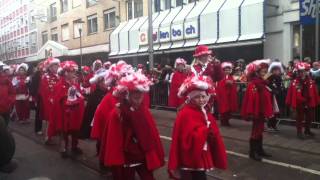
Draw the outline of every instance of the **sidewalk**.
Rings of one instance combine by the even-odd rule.
[[[311,129],[317,136],[313,139],[300,140],[296,136],[296,130],[295,126],[283,125],[279,125],[280,132],[276,133],[272,133],[264,132],[264,144],[268,146],[279,148],[288,149],[296,151],[310,153],[320,155],[320,129]],[[232,127],[220,127],[221,134],[224,138],[237,140],[242,141],[248,141],[250,136],[251,130],[251,122],[246,121],[238,119],[231,119],[230,123]],[[176,116],[175,112],[160,110],[151,109],[152,113],[157,121],[158,125],[163,125],[162,121],[168,126],[172,127]],[[220,123],[218,120],[217,124],[220,125]],[[161,123],[159,122],[161,118]]]

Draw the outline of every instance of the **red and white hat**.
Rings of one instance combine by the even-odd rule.
[[[222,69],[227,68],[231,68],[232,69],[233,68],[233,64],[230,62],[223,62],[222,64],[221,62],[221,67]]]
[[[281,62],[272,62],[269,67],[268,70],[269,74],[274,68],[276,68],[280,69],[281,73],[285,73],[284,72],[283,66]]]
[[[198,45],[200,46],[197,46],[193,55],[193,57],[199,57],[205,55],[211,55],[212,53],[211,49],[210,51],[208,47],[209,46],[202,45]]]
[[[179,58],[176,59],[174,66],[175,69],[179,64],[186,65],[187,63],[184,59],[179,57]]]
[[[18,72],[20,68],[22,68],[26,71],[28,71],[29,66],[27,65],[29,64],[23,63],[22,63],[18,65],[16,69],[16,72]]]
[[[295,64],[295,66],[294,70],[298,71],[299,70],[304,70],[309,71],[311,67],[312,66],[308,63],[303,62],[299,62]]]
[[[48,62],[46,62],[46,66],[49,67],[52,65],[56,64],[59,65],[60,64],[60,60],[57,58],[50,57],[50,59],[49,57],[46,61]]]
[[[110,69],[109,69],[112,74],[115,78],[120,79],[120,78],[129,74],[132,74],[134,72],[133,67],[125,62],[126,61],[121,60],[116,64],[114,64],[110,66]]]
[[[88,66],[82,66],[81,68],[83,72],[88,73],[92,72],[91,71],[90,67]]]
[[[189,99],[198,94],[199,92],[204,91],[209,95],[214,94],[214,90],[213,83],[210,77],[206,76],[191,76],[187,78],[180,87],[178,92],[178,96],[181,97],[188,97]]]
[[[75,61],[69,60],[67,61],[65,61],[61,63],[61,67],[63,71],[77,71],[78,69],[78,67],[77,63],[73,62]]]
[[[134,72],[136,73],[133,73],[121,78],[113,93],[114,96],[120,96],[126,94],[127,94],[131,91],[139,91],[144,93],[149,92],[150,88],[150,87],[153,83],[143,74],[139,72]]]
[[[90,84],[95,84],[99,82],[100,80],[104,80],[104,79],[107,75],[108,73],[109,75],[109,71],[104,69],[102,70],[101,70],[94,74],[94,76],[89,80]]]
[[[269,65],[271,62],[271,60],[269,59],[263,59],[261,60],[256,60],[250,63],[246,66],[245,73],[247,76],[251,74],[260,70],[260,69],[267,68],[268,70]]]

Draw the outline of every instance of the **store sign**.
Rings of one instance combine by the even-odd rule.
[[[147,31],[143,31],[139,33],[139,45],[147,45],[148,43],[148,33]],[[153,34],[153,40],[154,42],[158,42],[159,41],[158,38],[159,40],[158,36],[158,32],[156,31],[154,31]]]
[[[175,24],[177,25],[172,25],[171,28],[171,37],[172,41],[182,40],[183,38],[183,31],[184,33],[183,28],[183,24]]]
[[[185,39],[197,38],[199,35],[198,21],[197,20],[193,20],[195,21],[186,22],[184,26],[185,30],[184,33]]]
[[[300,0],[300,23],[304,25],[315,24],[316,18],[316,0]],[[320,3],[319,4],[320,6]],[[319,11],[320,13],[320,10]]]
[[[160,27],[159,34],[159,38],[160,42],[166,42],[170,41],[170,27],[162,27],[161,29]]]

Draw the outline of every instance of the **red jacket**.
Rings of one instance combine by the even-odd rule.
[[[154,170],[159,168],[164,165],[164,153],[157,128],[156,127],[154,120],[149,110],[145,105],[141,105],[138,110],[131,110],[128,105],[122,105],[119,109],[114,107],[109,116],[108,125],[106,131],[105,144],[106,142],[105,151],[104,164],[107,166],[121,166],[126,164],[137,163],[144,163],[145,161],[148,170]],[[132,143],[133,139],[136,139],[137,143]],[[137,126],[132,125],[136,124]]]
[[[286,100],[286,104],[290,106],[296,110],[297,106],[301,105],[313,108],[319,105],[320,99],[319,99],[317,87],[313,80],[307,77],[304,81],[300,79],[296,78],[291,83],[288,89]]]
[[[11,109],[14,104],[15,100],[15,91],[13,87],[9,77],[4,75],[0,75],[0,109],[0,113],[8,113]]]
[[[29,81],[29,78],[25,75],[18,75],[13,78],[13,83],[15,90],[16,96],[16,100],[28,100],[29,98],[29,90],[27,85]]]
[[[217,95],[218,109],[220,114],[228,112],[236,112],[238,109],[238,101],[237,90],[237,86],[234,79],[230,74],[229,76],[225,76],[222,80],[218,82],[217,89],[216,91]],[[230,84],[226,83],[227,80],[232,81],[232,84]]]
[[[195,64],[192,66],[192,70],[195,75],[203,75],[211,77],[213,82],[215,82],[219,81],[223,78],[223,74],[222,70],[221,65],[214,62],[211,62],[204,66],[200,64]]]
[[[267,81],[263,80],[259,78],[253,78],[249,84],[248,83],[247,89],[244,96],[242,106],[241,114],[246,120],[250,117],[258,118],[262,116],[266,118],[270,118],[274,115],[273,111],[273,107],[272,96],[271,92],[267,87]]]
[[[219,131],[218,127],[214,118],[211,114],[207,112],[207,116],[208,120],[211,124],[208,128],[205,116],[203,112],[198,108],[192,105],[186,104],[178,114],[175,123],[172,135],[172,141],[170,149],[169,159],[168,166],[169,170],[177,170],[181,168],[198,169],[205,169],[212,168],[227,169],[227,159],[225,147]],[[207,141],[208,150],[206,151],[203,149]],[[211,167],[206,167],[207,162],[211,162]],[[213,133],[210,140],[209,136],[209,132]]]
[[[179,89],[181,85],[187,77],[187,74],[183,72],[177,71],[176,70],[173,74],[170,86],[169,102],[168,103],[170,107],[178,107],[182,104],[184,103],[185,99],[183,98],[179,98],[177,94],[178,94]]]
[[[46,120],[49,120],[50,113],[53,107],[53,99],[56,93],[54,89],[54,88],[59,80],[59,76],[54,74],[48,73],[46,73],[42,76],[39,88],[39,95],[41,98],[42,103],[43,107],[42,109],[43,111],[42,113],[44,117],[42,117]]]
[[[59,82],[56,85],[54,89],[55,90],[55,94],[53,102],[53,108],[49,117],[48,137],[55,135],[59,132],[63,132],[78,131],[80,130],[83,118],[84,110],[84,99],[80,93],[79,95],[80,89],[77,83],[73,84],[69,84],[64,78],[61,78]],[[71,100],[71,97],[75,97],[75,98]]]

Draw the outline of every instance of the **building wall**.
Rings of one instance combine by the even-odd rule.
[[[48,21],[44,22],[37,21],[38,33],[38,43],[42,45],[42,32],[47,31],[48,33],[48,39],[51,40],[51,28],[57,28],[58,36],[58,43],[60,43],[67,47],[71,50],[74,49],[79,49],[80,45],[80,41],[79,38],[74,38],[73,22],[79,19],[85,22],[82,26],[82,47],[91,47],[96,45],[107,44],[109,43],[109,35],[114,28],[104,30],[104,11],[107,10],[114,9],[116,13],[116,21],[122,20],[124,11],[124,3],[121,1],[106,1],[100,0],[97,4],[90,7],[86,7],[86,0],[80,0],[81,2],[80,6],[76,7],[72,7],[72,0],[68,0],[68,11],[61,14],[61,5],[60,0],[49,0],[45,1],[41,0],[35,0],[34,3],[35,3],[47,12],[47,10],[51,4],[56,3],[57,11],[57,20],[52,22]],[[97,33],[93,34],[88,34],[88,24],[87,17],[97,13],[98,29]],[[62,41],[62,30],[61,26],[68,23],[69,33],[69,40]],[[117,21],[116,25],[119,23]]]

